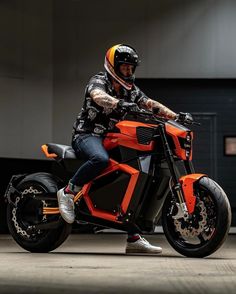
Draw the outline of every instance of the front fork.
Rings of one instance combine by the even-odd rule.
[[[189,215],[193,213],[195,206],[196,201],[196,197],[194,194],[193,184],[197,181],[202,177],[207,175],[201,174],[195,174],[193,166],[191,161],[184,161],[185,168],[187,175],[180,177],[179,173],[176,167],[174,159],[172,150],[171,150],[165,134],[165,130],[163,125],[160,125],[159,127],[161,139],[163,144],[165,157],[172,177],[173,189],[178,198],[179,202],[176,204],[178,208],[178,212],[173,218],[177,219],[181,218],[188,219]]]

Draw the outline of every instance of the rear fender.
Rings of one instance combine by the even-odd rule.
[[[14,201],[12,201],[11,196],[15,194],[16,195],[21,195],[21,191],[20,193],[16,188],[17,184],[27,176],[27,174],[20,174],[18,175],[13,175],[10,180],[4,195],[5,201],[14,206],[15,206]]]
[[[5,192],[4,199],[5,197],[5,202],[7,202],[11,205],[15,206],[15,197],[19,196],[21,197],[22,196],[22,192],[17,189],[18,184],[25,179],[28,179],[29,177],[36,176],[36,175],[41,176],[41,178],[39,176],[38,180],[40,184],[41,183],[45,185],[45,181],[41,181],[44,179],[42,177],[45,176],[52,177],[56,183],[60,184],[62,186],[63,183],[61,179],[51,174],[46,173],[42,172],[43,173],[38,172],[40,173],[29,174],[25,174],[13,175],[9,182],[8,186]],[[55,200],[56,198],[56,194],[57,190],[49,192],[48,192],[37,194],[39,195],[34,195],[34,198],[40,200]]]
[[[189,175],[182,176],[179,180],[179,181],[181,185],[184,197],[188,211],[189,214],[192,214],[194,210],[196,201],[196,197],[194,194],[193,186],[195,182],[199,181],[202,177],[207,176],[204,174],[187,174]]]

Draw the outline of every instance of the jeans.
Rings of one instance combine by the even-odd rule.
[[[102,143],[103,138],[89,134],[82,134],[72,142],[72,146],[77,156],[87,161],[77,170],[77,171],[70,181],[74,185],[78,186],[82,186],[92,180],[96,177],[108,166],[109,160],[109,156]]]

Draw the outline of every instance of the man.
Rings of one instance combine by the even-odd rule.
[[[75,218],[73,197],[82,189],[83,185],[89,182],[97,176],[108,166],[109,160],[109,156],[102,143],[104,134],[113,129],[115,125],[121,118],[121,114],[120,110],[129,102],[136,103],[139,107],[153,111],[158,109],[158,116],[164,117],[168,119],[176,119],[178,115],[160,103],[149,98],[134,84],[136,67],[139,63],[138,55],[135,49],[128,45],[120,44],[112,47],[106,52],[104,66],[106,71],[98,73],[90,79],[85,91],[85,100],[81,111],[73,127],[72,146],[76,154],[87,160],[78,170],[69,182],[66,187],[58,191],[58,199],[60,212],[65,221],[69,223],[73,223]],[[163,249],[152,245],[135,232],[128,232],[126,252],[155,253],[160,253]]]

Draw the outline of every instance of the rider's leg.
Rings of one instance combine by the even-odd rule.
[[[72,146],[78,156],[86,160],[87,160],[77,171],[70,181],[74,185],[82,186],[90,181],[96,177],[108,166],[109,160],[109,156],[103,145],[103,141],[101,137],[86,134],[81,136],[76,139]]]
[[[73,223],[75,218],[74,207],[74,203],[73,199],[76,194],[82,189],[82,186],[90,181],[100,174],[108,165],[109,161],[109,157],[107,152],[103,146],[101,137],[91,135],[91,134],[80,135],[72,144],[72,146],[78,156],[87,161],[79,168],[75,174],[71,179],[66,187],[58,191],[57,195],[58,197],[59,209],[61,214],[65,221],[69,223]]]

